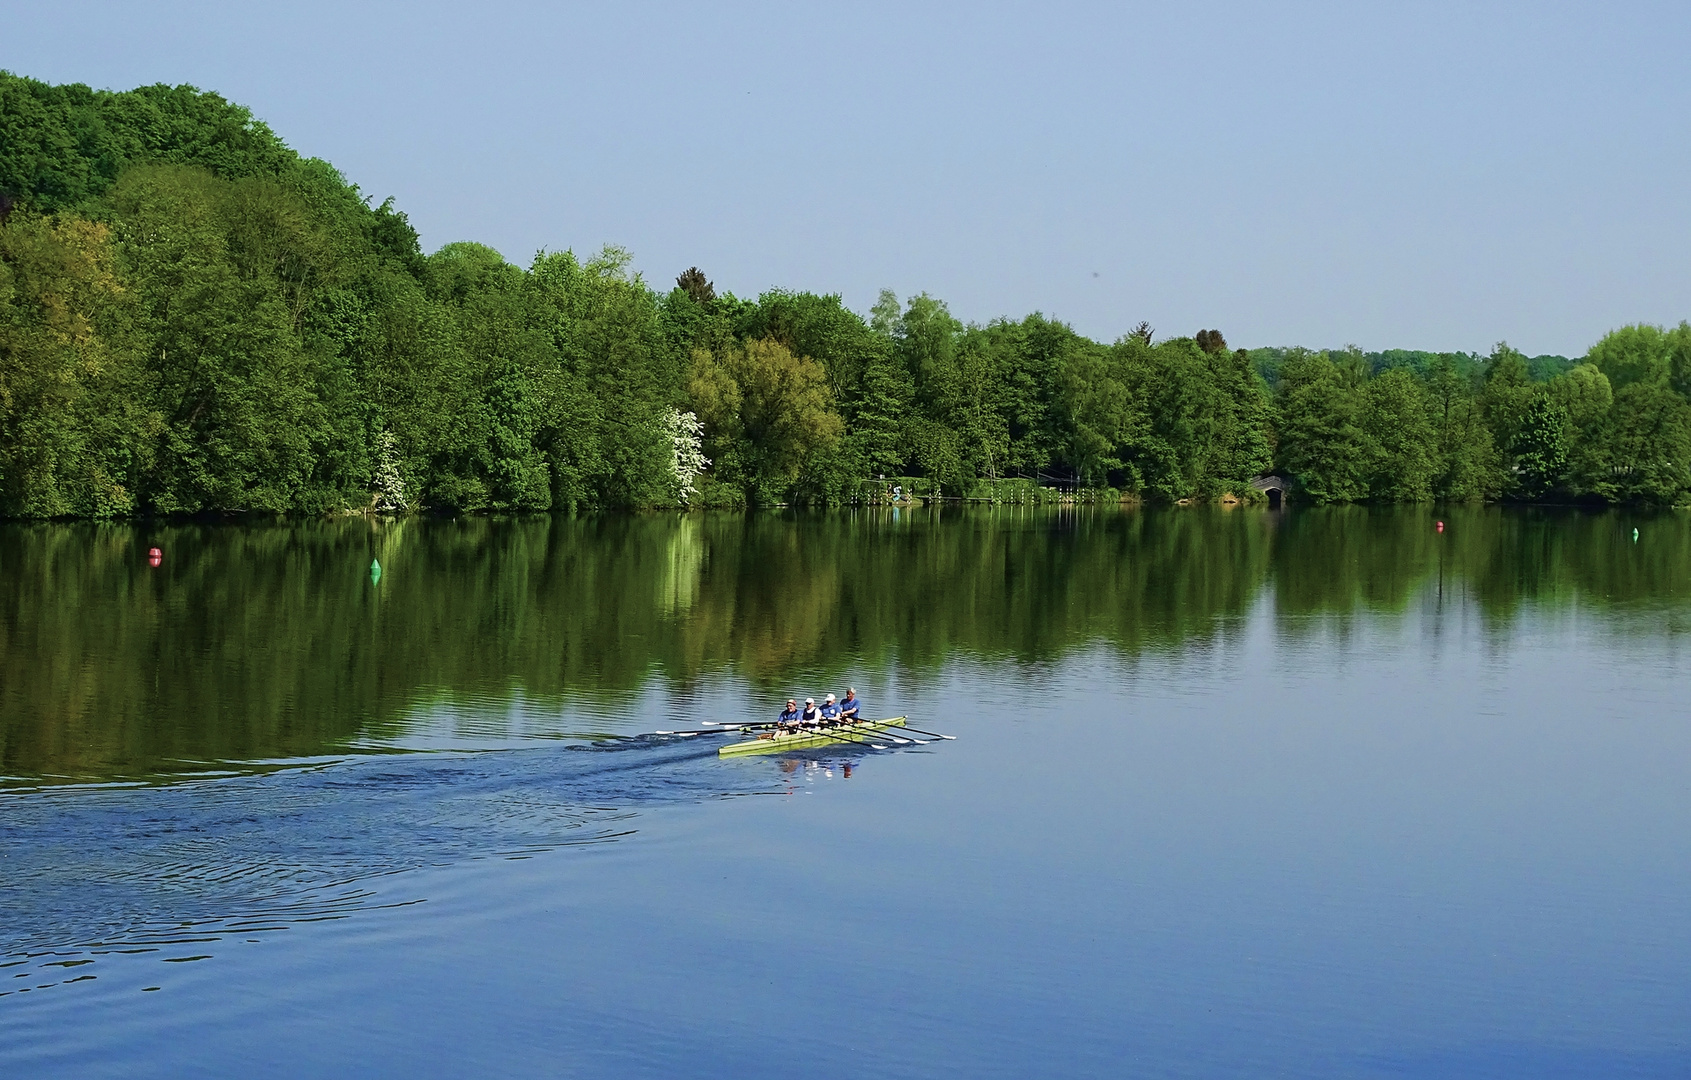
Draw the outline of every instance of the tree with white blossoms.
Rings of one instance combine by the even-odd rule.
[[[665,418],[665,427],[672,444],[672,471],[677,489],[677,499],[684,505],[688,504],[690,496],[698,493],[693,481],[712,463],[702,452],[703,426],[695,413],[671,408]]]
[[[399,469],[398,439],[390,432],[384,430],[376,439],[377,463],[373,479],[374,505],[377,512],[396,513],[404,511],[407,507],[405,485]]]

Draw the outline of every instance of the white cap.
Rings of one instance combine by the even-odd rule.
[[[826,697],[825,701],[831,702],[837,699],[833,693],[829,693]]]
[[[815,704],[814,699],[812,698],[805,698],[805,705],[811,705]]]

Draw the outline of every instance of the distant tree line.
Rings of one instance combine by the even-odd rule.
[[[773,290],[753,300],[718,293],[703,271],[689,267],[667,291],[651,288],[614,247],[589,258],[542,251],[525,270],[478,243],[454,243],[426,256],[403,212],[368,199],[325,162],[299,157],[245,109],[189,87],[152,86],[118,94],[0,74],[0,516],[89,517],[237,511],[510,510],[849,502],[901,477],[920,477],[945,494],[968,495],[987,481],[1020,476],[1171,501],[1247,493],[1251,478],[1278,469],[1309,501],[1559,499],[1676,503],[1691,491],[1691,327],[1628,326],[1603,338],[1582,361],[1525,357],[1501,344],[1491,355],[1230,349],[1219,330],[1159,340],[1145,323],[1112,344],[1095,343],[1045,315],[966,326],[933,297],[884,294],[865,319],[835,296]]]

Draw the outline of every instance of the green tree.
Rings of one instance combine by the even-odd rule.
[[[143,506],[156,511],[317,509],[342,500],[344,477],[319,475],[315,443],[329,433],[316,362],[297,333],[298,304],[269,253],[246,242],[254,225],[247,216],[256,201],[245,182],[223,181],[199,169],[161,166],[132,169],[111,191],[120,216],[117,235],[137,293],[139,327],[148,339],[149,410],[159,418],[153,473],[140,493]],[[289,196],[267,187],[260,197],[283,204]]]
[[[530,294],[542,300],[537,313],[556,357],[545,370],[539,388],[543,419],[536,437],[553,469],[556,503],[611,507],[674,505],[673,486],[669,479],[673,452],[668,419],[670,410],[682,404],[684,360],[666,330],[662,301],[630,267],[631,257],[622,249],[608,247],[584,263],[569,252],[540,255],[529,271]],[[731,298],[716,298],[712,309],[733,307]]]
[[[903,456],[919,473],[955,490],[973,478],[968,438],[956,422],[965,409],[963,382],[958,361],[958,340],[964,328],[950,313],[944,302],[924,294],[909,299],[893,333],[896,353],[913,380],[915,411],[906,418],[903,434]]]
[[[1120,451],[1127,444],[1145,447],[1143,409],[1136,409],[1120,353],[1095,347],[1067,349],[1059,373],[1059,399],[1064,431],[1061,457],[1080,481],[1102,485],[1114,471],[1124,471],[1128,477],[1127,486],[1138,491],[1143,485],[1138,466],[1123,461]]]
[[[1602,399],[1601,377],[1612,390],[1612,402],[1601,425],[1587,421],[1583,444],[1575,452],[1583,487],[1605,500],[1665,504],[1680,501],[1691,486],[1691,408],[1683,394],[1691,343],[1691,327],[1682,324],[1671,331],[1641,323],[1613,331],[1591,348],[1586,361],[1598,374],[1584,374],[1581,398],[1587,399],[1585,414],[1590,417]],[[1575,399],[1573,385],[1562,388],[1563,395]]]
[[[1691,487],[1691,405],[1661,382],[1636,381],[1614,392],[1614,403],[1593,448],[1587,453],[1587,480],[1591,493],[1610,501],[1673,504],[1682,501]]]
[[[1567,411],[1548,394],[1535,394],[1518,429],[1512,455],[1517,473],[1517,492],[1529,499],[1543,498],[1562,483],[1567,469],[1569,432]]]
[[[1605,441],[1608,437],[1608,424],[1614,397],[1608,378],[1595,365],[1583,363],[1551,379],[1547,388],[1549,397],[1567,417],[1568,447],[1567,477],[1571,493],[1578,495],[1591,494],[1605,481],[1610,465]]]
[[[0,75],[0,513],[17,516],[244,511],[309,514],[376,507],[481,510],[644,507],[779,501],[836,502],[858,496],[869,478],[921,473],[950,495],[971,492],[979,478],[1047,476],[1171,501],[1237,491],[1273,460],[1318,501],[1575,497],[1665,504],[1686,498],[1691,400],[1691,324],[1622,326],[1596,343],[1581,365],[1558,356],[1525,357],[1501,342],[1488,357],[1406,351],[1231,350],[1217,329],[1158,341],[1146,322],[1108,347],[1043,314],[965,326],[936,297],[882,293],[865,319],[834,295],[774,289],[751,301],[721,293],[696,266],[662,294],[646,285],[623,250],[541,253],[525,270],[483,245],[456,242],[426,257],[404,213],[371,200],[326,162],[300,157],[244,108],[190,87],[154,86],[116,93]],[[691,403],[704,418],[713,466],[693,484],[677,455],[700,452],[677,423]]]
[[[1433,433],[1434,471],[1431,490],[1436,497],[1460,502],[1496,498],[1502,488],[1501,463],[1479,400],[1475,397],[1471,375],[1456,354],[1440,354],[1433,363],[1426,385]]]
[[[1647,324],[1634,324],[1612,331],[1593,346],[1587,355],[1586,362],[1593,365],[1607,377],[1612,387],[1617,391],[1638,382],[1667,384],[1673,372],[1676,339],[1661,327]]]
[[[1392,502],[1422,502],[1431,499],[1438,467],[1437,442],[1430,414],[1432,409],[1422,382],[1402,368],[1391,369],[1368,381],[1363,388],[1363,404],[1360,424],[1369,453],[1365,483],[1371,499]]]
[[[1524,446],[1523,430],[1528,420],[1528,412],[1538,395],[1538,390],[1531,384],[1524,356],[1501,341],[1486,360],[1480,402],[1493,443],[1500,451],[1501,493],[1508,496],[1518,496],[1521,473],[1516,456]]]
[[[691,400],[715,451],[712,455],[719,465],[731,462],[753,502],[778,502],[801,472],[809,455],[832,446],[844,428],[834,408],[825,370],[818,361],[796,355],[773,339],[760,339],[717,356],[703,350],[694,352],[687,383]]]
[[[1279,412],[1280,416],[1279,466],[1294,476],[1302,489],[1317,502],[1357,501],[1367,497],[1366,462],[1371,455],[1367,437],[1360,423],[1364,406],[1361,391],[1355,380],[1361,372],[1342,369],[1325,354],[1291,349],[1280,368]]]
[[[0,512],[13,517],[105,516],[135,509],[134,483],[146,470],[145,419],[133,405],[139,373],[132,336],[129,332],[130,297],[118,277],[111,233],[107,226],[75,218],[44,218],[16,215],[0,233]]]
[[[1071,358],[1098,348],[1062,323],[1035,313],[1020,321],[999,320],[968,332],[977,347],[992,353],[998,374],[994,387],[998,412],[1005,426],[1005,458],[1001,470],[1002,475],[1032,476],[1041,469],[1049,470],[1059,457],[1066,438],[1062,402],[1063,373]]]
[[[914,388],[907,371],[897,362],[889,348],[882,348],[867,361],[846,439],[856,451],[867,476],[902,475],[901,431],[914,395]]]

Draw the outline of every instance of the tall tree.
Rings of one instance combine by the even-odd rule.
[[[1439,354],[1431,368],[1426,389],[1429,400],[1429,416],[1433,431],[1434,470],[1431,490],[1436,497],[1458,501],[1474,501],[1496,497],[1501,490],[1502,479],[1498,455],[1480,403],[1475,396],[1471,378],[1455,354]]]
[[[122,515],[136,509],[135,486],[150,466],[145,417],[136,404],[144,390],[131,324],[131,302],[119,278],[111,231],[105,225],[74,218],[47,219],[20,214],[0,230],[0,514],[29,517]]]
[[[1280,368],[1279,412],[1281,419],[1278,465],[1292,474],[1305,492],[1317,502],[1354,501],[1367,498],[1366,462],[1371,455],[1366,435],[1360,424],[1364,404],[1354,371],[1344,370],[1325,354],[1298,349],[1291,351]]]
[[[717,356],[701,350],[694,353],[688,376],[688,391],[708,438],[714,442],[718,465],[727,462],[735,466],[753,501],[775,502],[798,476],[810,454],[828,448],[840,437],[844,426],[835,411],[823,365],[807,357],[796,356],[778,341],[765,337]]]
[[[1431,404],[1421,382],[1403,369],[1392,369],[1369,381],[1363,388],[1363,412],[1361,423],[1369,453],[1365,482],[1370,499],[1397,502],[1422,502],[1431,499],[1438,466],[1436,455],[1437,446],[1430,414]]]

